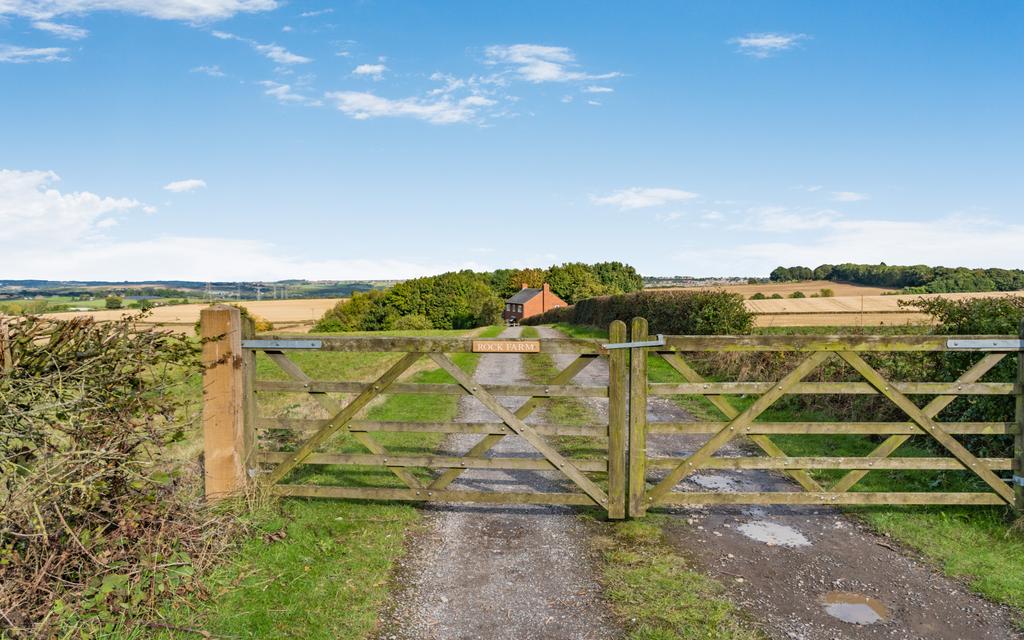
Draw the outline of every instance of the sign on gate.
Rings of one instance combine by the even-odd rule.
[[[472,351],[476,353],[539,353],[541,349],[541,344],[539,340],[473,340],[472,345]]]

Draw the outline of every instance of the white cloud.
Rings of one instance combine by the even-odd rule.
[[[598,205],[608,205],[617,206],[622,210],[628,210],[660,206],[670,203],[682,202],[696,198],[698,194],[674,188],[645,188],[635,187],[617,191],[607,196],[590,196],[591,202]]]
[[[573,102],[574,98],[572,95],[565,95],[559,100],[563,103],[567,104]]]
[[[383,64],[361,64],[356,66],[352,73],[356,75],[365,76],[369,76],[376,80],[378,80],[382,78],[384,72],[388,70],[387,66]]]
[[[128,211],[141,206],[139,201],[129,198],[104,197],[88,192],[73,192],[63,193],[52,186],[61,179],[53,171],[34,171],[0,170],[0,253],[9,257],[11,249],[36,243],[42,247],[55,246],[84,237],[109,224],[102,222],[108,214]],[[7,266],[13,264],[5,258]]]
[[[57,16],[82,15],[98,11],[114,11],[160,19],[202,22],[225,19],[240,13],[252,13],[272,10],[280,6],[275,0],[70,0],[1,0],[0,5],[0,15],[15,15],[38,20],[49,20]]]
[[[589,100],[588,99],[587,104],[593,106],[601,106],[602,104],[601,102],[594,100]]]
[[[810,38],[805,34],[755,33],[749,33],[744,36],[731,39],[730,43],[738,45],[740,52],[756,58],[767,58],[781,52],[796,47],[801,41]]]
[[[74,25],[44,21],[35,21],[32,25],[35,29],[48,32],[60,38],[75,40],[83,39],[88,36],[88,30]]]
[[[190,72],[195,73],[201,73],[213,77],[223,77],[225,74],[218,65],[214,65],[210,66],[206,65],[202,65],[191,69]]]
[[[779,264],[812,266],[847,262],[876,264],[883,261],[892,264],[944,264],[953,266],[1019,268],[1019,248],[1024,242],[1024,225],[960,216],[949,216],[930,220],[906,221],[877,219],[871,220],[838,220],[822,228],[817,236],[802,235],[799,242],[732,243],[728,248],[689,247],[677,256],[689,272],[722,275],[743,275],[766,274]]]
[[[313,17],[331,13],[335,10],[331,8],[326,9],[308,11],[300,13],[300,17]]]
[[[276,98],[279,102],[287,104],[300,104],[308,106],[322,106],[322,101],[296,93],[292,89],[291,85],[274,82],[274,81],[265,80],[258,83],[266,89],[265,94]]]
[[[765,206],[753,208],[747,211],[748,215],[743,221],[733,226],[734,229],[782,233],[825,228],[831,226],[842,217],[840,213],[829,209],[822,210],[790,209],[779,206]]]
[[[65,55],[66,49],[57,47],[35,48],[29,48],[13,45],[0,44],[0,63],[20,63],[66,61],[71,60]]]
[[[840,202],[855,202],[869,199],[869,195],[867,194],[849,191],[838,191],[832,193],[833,200]]]
[[[280,64],[290,65],[293,64],[303,64],[312,62],[311,58],[295,54],[281,46],[276,44],[264,44],[252,43],[254,49],[265,56],[269,59]]]
[[[190,192],[207,186],[206,182],[201,179],[195,179],[194,178],[171,182],[163,187],[163,189],[169,191],[177,193]]]
[[[268,44],[263,44],[248,38],[244,38],[228,32],[214,30],[210,34],[219,39],[239,41],[247,44],[255,50],[276,63],[285,65],[302,64],[313,62],[311,58],[292,53],[283,47],[274,43]]]
[[[592,85],[583,89],[583,92],[588,93],[609,93],[614,92],[614,88],[603,86]]]
[[[533,83],[552,82],[562,82],[607,79],[617,77],[622,74],[615,72],[595,75],[576,70],[575,56],[569,48],[565,47],[530,44],[517,44],[513,45],[496,45],[488,47],[485,51],[485,61],[491,65],[503,64],[511,67],[520,78]]]
[[[282,32],[288,33],[293,31],[293,29],[291,26],[285,25],[286,26],[282,27]]]
[[[476,119],[479,108],[494,105],[495,101],[482,96],[471,96],[456,101],[446,96],[435,100],[425,100],[413,97],[401,99],[390,99],[364,92],[341,91],[325,93],[326,97],[334,102],[339,110],[357,120],[363,120],[380,117],[409,117],[426,121],[435,124],[447,124],[469,122]]]

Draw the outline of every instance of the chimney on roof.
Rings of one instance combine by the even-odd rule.
[[[522,285],[521,289],[525,289],[529,288],[529,287],[528,283],[522,283]]]
[[[550,292],[550,288],[548,283],[544,282],[542,286],[544,292]]]

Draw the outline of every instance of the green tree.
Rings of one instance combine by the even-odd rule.
[[[581,300],[607,294],[608,290],[585,263],[566,263],[561,265],[551,267],[548,271],[547,280],[553,292],[571,305]]]
[[[123,306],[123,299],[119,296],[111,294],[105,298],[105,307],[108,309],[121,309]]]

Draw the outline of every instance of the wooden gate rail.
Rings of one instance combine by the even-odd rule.
[[[633,448],[630,452],[630,516],[640,516],[655,505],[706,504],[1005,504],[1024,508],[1021,491],[1024,480],[1024,363],[1020,363],[1016,383],[984,382],[979,380],[1010,353],[1020,353],[1022,336],[665,336],[664,346],[632,349],[630,403],[637,415],[631,422]],[[758,418],[786,394],[843,394],[884,396],[910,419],[890,422],[757,422]],[[805,359],[779,380],[758,382],[705,381],[689,364],[684,353],[756,351],[803,352]],[[866,352],[966,352],[980,353],[982,357],[953,382],[915,382],[889,381],[859,355]],[[985,483],[991,492],[884,492],[850,491],[868,473],[874,470],[958,470],[970,472]],[[776,470],[789,474],[798,484],[798,491],[746,492],[674,491],[681,480],[705,469]],[[865,456],[789,456],[769,437],[778,434],[807,435],[880,435],[889,436]],[[723,421],[681,422],[647,422],[645,409],[648,396],[702,395],[727,419]],[[934,418],[959,396],[1003,396],[1016,395],[1016,413],[1013,421],[971,422],[938,422]],[[711,436],[686,457],[647,457],[646,433],[705,434]],[[1015,435],[1014,458],[976,458],[953,435]],[[804,378],[829,360],[841,360],[861,376],[862,382],[804,382]],[[930,437],[949,453],[950,457],[891,457],[913,435]],[[686,381],[682,383],[649,383],[646,359],[653,353],[668,363]],[[744,435],[763,450],[766,456],[716,456],[724,446]],[[848,470],[839,480],[824,488],[807,473],[815,469]],[[647,341],[647,322],[637,318],[633,324],[632,341]],[[756,399],[743,411],[733,406],[728,396],[751,395]],[[936,396],[921,408],[907,397],[911,395]],[[996,471],[1012,471],[1012,477],[1000,477]]]

